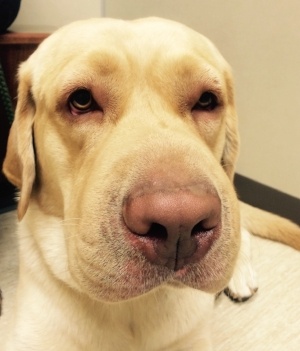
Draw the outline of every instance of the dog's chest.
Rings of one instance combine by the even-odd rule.
[[[93,323],[92,327],[85,330],[91,341],[91,346],[88,351],[97,351],[101,350],[110,351],[122,350],[127,351],[174,351],[189,350],[206,351],[206,348],[202,349],[201,346],[209,336],[210,322],[210,316],[213,304],[213,297],[209,295],[201,293],[192,289],[175,289],[167,287],[159,289],[154,293],[132,301],[128,304],[115,305],[113,309],[106,310],[97,323]],[[85,351],[87,346],[79,350]]]

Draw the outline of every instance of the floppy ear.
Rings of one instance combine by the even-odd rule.
[[[228,96],[228,100],[230,108],[226,117],[226,132],[225,143],[221,162],[224,169],[228,176],[233,183],[234,176],[236,163],[239,151],[240,142],[238,128],[238,120],[235,106],[234,97],[234,92],[231,74],[228,72],[226,79]]]
[[[236,118],[233,119],[231,115],[232,119],[228,120],[226,124],[226,137],[225,144],[223,152],[222,161],[222,165],[224,169],[231,181],[233,181],[235,171],[235,167],[239,149],[239,136],[237,128],[237,123]]]
[[[18,205],[18,219],[21,220],[25,214],[27,209],[35,177],[35,162],[33,142],[33,123],[35,111],[35,105],[30,91],[31,85],[31,78],[25,62],[21,67],[19,73],[18,103],[16,109],[16,115],[9,134],[6,156],[3,165],[3,171],[8,180],[20,189],[20,199]]]

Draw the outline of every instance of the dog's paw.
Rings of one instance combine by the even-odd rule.
[[[242,228],[242,238],[240,251],[234,271],[233,275],[227,287],[224,291],[226,295],[234,301],[239,302],[243,302],[247,300],[253,296],[258,289],[257,277],[251,261],[251,249],[250,236],[249,232]]]
[[[257,282],[256,273],[252,267],[250,261],[241,267],[237,267],[227,287],[224,292],[229,298],[236,302],[243,302],[247,300],[253,296],[256,292],[258,290],[258,286]]]

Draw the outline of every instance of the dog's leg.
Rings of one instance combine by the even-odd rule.
[[[241,218],[242,227],[246,228],[249,232],[255,235],[271,240],[277,241],[283,243],[296,249],[296,250],[300,250],[300,226],[294,223],[287,219],[274,214],[252,206],[246,203],[240,202]]]
[[[225,290],[226,295],[227,295],[233,300],[239,302],[245,301],[255,294],[258,288],[256,273],[252,266],[251,257],[251,241],[250,234],[245,228],[241,228],[241,246],[239,254],[232,278],[231,279],[228,286]]]

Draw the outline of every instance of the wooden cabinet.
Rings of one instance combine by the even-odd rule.
[[[12,99],[13,106],[15,109],[17,93],[17,79],[16,79],[18,67],[21,62],[26,60],[42,41],[44,39],[50,34],[52,30],[35,28],[34,30],[27,29],[14,32],[8,32],[0,35],[0,60],[10,95]],[[6,146],[10,125],[4,109],[3,103],[0,98],[0,161],[1,169],[6,150]],[[7,181],[0,171],[0,211],[13,204],[13,194],[15,190]]]

